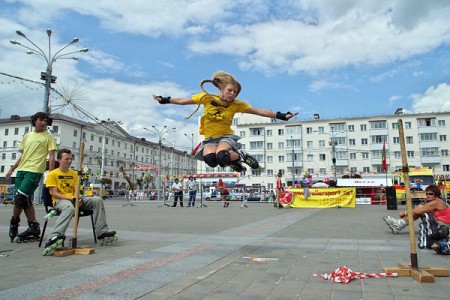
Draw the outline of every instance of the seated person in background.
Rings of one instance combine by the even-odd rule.
[[[74,209],[75,201],[79,201],[81,208],[94,211],[94,222],[96,234],[99,240],[115,236],[116,232],[109,229],[107,224],[104,204],[103,200],[97,196],[89,197],[85,197],[81,199],[75,199],[75,190],[78,180],[78,173],[70,168],[72,163],[72,152],[68,149],[60,149],[57,154],[57,160],[59,163],[59,167],[48,174],[46,182],[46,186],[52,195],[53,207],[60,212],[59,216],[48,240],[45,245],[46,250],[51,247],[55,248],[64,241],[66,230],[74,214]]]
[[[446,240],[449,234],[450,222],[450,207],[441,197],[441,192],[438,186],[433,184],[426,187],[425,191],[426,195],[426,203],[422,205],[419,205],[413,209],[413,219],[415,220],[421,218],[422,222],[419,226],[420,228],[419,235],[419,247],[422,248],[426,247],[431,248],[432,244],[441,240]],[[399,213],[400,219],[396,219],[389,216],[383,218],[394,234],[397,233],[403,229],[408,225],[407,211]]]

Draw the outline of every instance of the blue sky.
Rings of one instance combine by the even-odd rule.
[[[14,31],[21,30],[44,51],[48,51],[47,27],[52,29],[51,46],[57,51],[77,36],[80,41],[66,49],[71,52],[86,47],[90,52],[79,55],[79,61],[59,60],[53,64],[53,74],[58,77],[55,89],[71,96],[70,101],[52,94],[51,103],[53,111],[81,117],[70,103],[74,103],[97,118],[122,121],[126,130],[137,136],[155,139],[144,127],[169,125],[178,129],[170,139],[186,147],[192,143],[183,135],[197,132],[196,119],[184,120],[193,110],[192,106],[161,106],[152,100],[151,95],[188,96],[199,91],[199,83],[220,69],[234,74],[244,87],[238,98],[249,101],[253,106],[279,111],[299,111],[298,121],[311,119],[316,112],[323,118],[331,118],[391,114],[400,106],[412,112],[435,111],[450,111],[449,61],[450,53],[450,2],[445,0],[350,0],[344,1],[322,0],[246,0],[226,1],[206,0],[98,1],[0,0],[0,72],[38,81],[40,72],[45,70],[45,60],[35,55],[27,55],[24,48],[8,43],[12,39],[30,45]],[[0,75],[0,118],[6,118],[13,114],[30,115],[42,109],[44,90],[38,85]]]

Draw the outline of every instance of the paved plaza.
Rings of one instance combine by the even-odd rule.
[[[355,279],[346,285],[329,281],[312,275],[319,273],[328,273],[343,265],[355,271],[371,273],[381,272],[382,267],[396,267],[400,261],[410,263],[410,247],[408,229],[394,236],[382,220],[383,215],[397,216],[398,211],[387,210],[385,206],[358,205],[354,208],[304,209],[276,209],[268,203],[247,203],[248,207],[240,208],[241,202],[234,202],[227,209],[219,202],[204,202],[208,207],[167,207],[156,201],[131,201],[137,206],[122,206],[127,203],[122,197],[106,200],[107,219],[111,229],[118,231],[119,243],[108,246],[94,245],[89,218],[81,218],[78,233],[78,245],[92,245],[96,253],[89,255],[72,255],[64,257],[42,256],[38,243],[17,244],[9,242],[8,229],[12,206],[0,207],[0,299],[239,299],[447,299],[450,292],[450,277],[436,277],[434,283],[419,283],[410,277]],[[450,256],[440,256],[429,250],[417,249],[419,267],[450,267]],[[42,222],[44,207],[37,206],[37,215]],[[20,230],[24,231],[26,222],[22,220]],[[73,227],[68,228],[67,235],[72,236]],[[55,222],[51,219],[47,235]]]

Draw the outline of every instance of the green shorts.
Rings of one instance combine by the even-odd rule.
[[[31,196],[35,193],[34,192],[39,185],[42,175],[41,173],[37,173],[24,171],[18,171],[16,176],[15,187],[16,191],[20,191],[22,193],[28,195],[26,196]]]

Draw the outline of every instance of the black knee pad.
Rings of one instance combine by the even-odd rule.
[[[15,197],[15,207],[22,209],[25,209],[31,206],[32,205],[30,197],[27,196],[20,193],[17,193]]]
[[[204,156],[203,157],[204,162],[208,165],[208,166],[213,168],[217,166],[218,164],[215,153],[211,153]]]
[[[231,156],[228,150],[222,150],[217,153],[217,158],[218,164],[222,167],[226,167],[230,165],[231,163]]]

